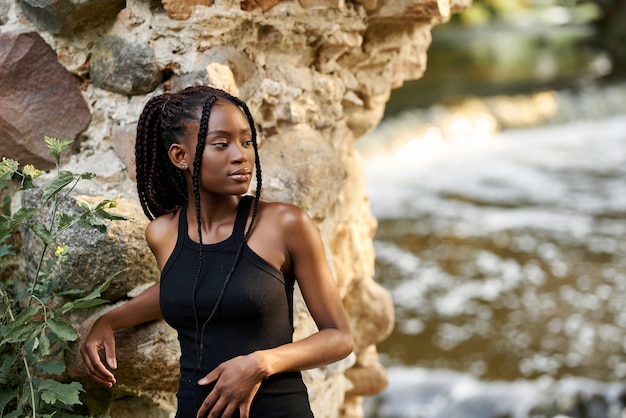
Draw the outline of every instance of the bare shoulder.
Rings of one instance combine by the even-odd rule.
[[[306,212],[301,208],[292,204],[280,202],[271,202],[261,201],[259,207],[259,216],[263,221],[261,222],[269,222],[276,226],[284,230],[285,229],[299,228],[312,223],[312,221]]]
[[[177,229],[178,219],[178,212],[174,212],[162,215],[155,219],[149,222],[146,228],[146,238],[150,239],[154,238],[155,239],[163,238],[163,235]]]
[[[164,256],[168,255],[173,250],[178,234],[178,221],[179,211],[165,214],[151,221],[147,226],[145,232],[145,236],[147,243],[160,265],[162,263]]]

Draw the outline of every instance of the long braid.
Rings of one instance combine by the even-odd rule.
[[[197,352],[197,359],[198,361],[197,368],[200,369],[202,345],[202,338],[199,339],[199,322],[197,310],[196,295],[199,282],[201,276],[203,261],[203,243],[201,221],[201,208],[199,180],[201,169],[202,157],[205,145],[208,128],[208,122],[210,109],[217,99],[214,95],[207,99],[203,105],[199,128],[196,150],[193,165],[192,179],[195,202],[195,207],[198,237],[199,239],[199,253],[198,268],[192,291],[192,304],[194,315],[196,331],[195,340]]]
[[[187,187],[185,178],[181,171],[170,161],[168,153],[170,146],[174,143],[179,143],[184,140],[186,129],[186,122],[195,120],[195,116],[187,104],[185,96],[182,92],[178,94],[166,93],[155,97],[148,101],[138,121],[136,147],[136,170],[138,194],[145,214],[151,220],[166,213],[173,212],[187,201]]]
[[[257,134],[254,122],[250,112],[247,106],[244,102],[237,98],[226,93],[224,97],[236,105],[243,109],[245,115],[249,123],[251,131],[253,147],[255,154],[255,169],[257,182],[253,210],[250,223],[237,250],[233,264],[225,279],[217,300],[211,312],[203,324],[200,333],[200,344],[199,355],[197,361],[197,366],[200,370],[203,350],[204,332],[206,327],[216,312],[224,296],[225,292],[240,259],[248,238],[251,233],[257,216],[262,184],[260,160],[258,154]],[[205,113],[203,108],[203,118]]]

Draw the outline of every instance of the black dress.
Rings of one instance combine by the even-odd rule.
[[[177,330],[181,349],[177,418],[195,418],[197,410],[213,386],[200,386],[196,382],[224,361],[259,350],[277,347],[292,341],[293,327],[293,296],[294,278],[285,276],[245,245],[240,259],[217,310],[202,334],[200,329],[213,308],[224,283],[226,276],[232,267],[237,249],[242,241],[252,198],[246,195],[240,202],[232,235],[222,242],[203,245],[202,254],[202,272],[196,285],[196,307],[199,327],[197,327],[192,300],[194,284],[197,278],[200,245],[192,241],[187,234],[188,226],[185,207],[181,210],[177,243],[173,252],[162,270],[160,286],[160,308],[165,321]],[[298,371],[273,376],[263,381],[252,403],[250,414],[252,418],[279,417],[312,417],[306,388]],[[200,338],[202,342],[201,364],[198,369],[199,347]]]

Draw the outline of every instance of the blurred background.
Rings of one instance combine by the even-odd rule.
[[[472,7],[434,29],[425,76],[393,91],[382,124],[358,143],[366,168],[372,211],[380,222],[375,240],[377,281],[390,290],[395,302],[396,325],[392,335],[378,346],[391,383],[381,395],[364,400],[367,417],[474,418],[571,417],[626,418],[626,1],[524,0],[474,0]]]

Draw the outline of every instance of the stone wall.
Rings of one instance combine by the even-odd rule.
[[[69,287],[91,289],[117,269],[125,268],[107,294],[112,306],[137,293],[144,284],[157,281],[158,273],[142,240],[146,221],[135,198],[133,161],[134,133],[139,113],[150,96],[189,85],[210,84],[224,89],[247,101],[258,126],[265,199],[295,203],[305,208],[317,223],[327,246],[329,259],[353,327],[356,353],[342,362],[304,373],[316,417],[360,417],[362,397],[379,393],[386,385],[386,374],[378,359],[376,344],[388,335],[393,325],[393,305],[389,294],[373,280],[375,218],[370,214],[363,170],[354,146],[356,140],[379,123],[391,89],[424,73],[431,26],[445,22],[450,14],[468,6],[469,0],[352,0],[28,0],[2,0],[0,12],[0,154],[48,169],[54,165],[42,142],[43,135],[76,139],[73,155],[66,162],[72,170],[96,172],[96,182],[80,190],[84,198],[122,196],[120,211],[133,217],[132,221],[114,224],[107,233],[67,238],[72,248]],[[169,417],[174,409],[172,394],[176,388],[177,352],[175,334],[161,322],[118,332],[118,385],[111,391],[90,386],[85,401],[94,415]],[[300,297],[296,303],[296,340],[316,329]],[[85,381],[79,358],[71,353],[66,359],[71,377]],[[74,319],[84,333],[101,310]]]

